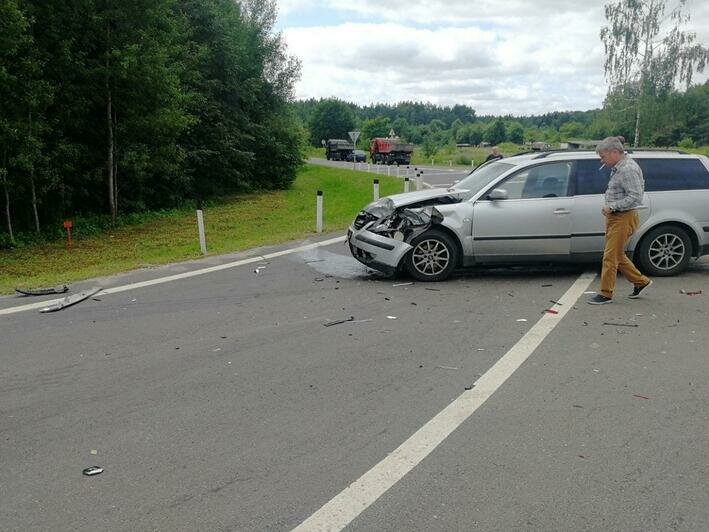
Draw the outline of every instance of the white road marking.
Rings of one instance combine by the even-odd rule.
[[[269,259],[326,246],[344,241],[344,235],[327,240],[254,257],[182,273],[135,283],[104,289],[96,294],[96,297],[109,294],[113,294],[179,280],[211,273],[236,267],[263,261]],[[20,306],[0,309],[0,316],[47,307],[64,299],[58,298]]]
[[[474,387],[462,394],[385,458],[328,502],[293,530],[298,532],[313,531],[338,531],[344,528],[417,465],[480,407],[528,358],[557,325],[595,278],[595,273],[583,273],[559,300],[558,314],[544,314],[536,324],[501,358],[483,375],[474,383]]]

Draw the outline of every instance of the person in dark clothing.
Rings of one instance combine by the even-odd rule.
[[[503,158],[502,154],[500,154],[498,147],[496,147],[496,146],[492,148],[492,153],[488,155],[486,159],[485,158],[485,162],[501,159]]]

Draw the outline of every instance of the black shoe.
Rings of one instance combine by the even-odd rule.
[[[640,287],[634,287],[634,289],[632,293],[628,296],[629,298],[634,299],[639,298],[642,293],[646,293],[648,287],[650,287],[653,283],[652,279],[648,283]]]
[[[612,298],[609,298],[604,296],[600,294],[598,294],[587,300],[587,304],[598,305],[612,303]]]

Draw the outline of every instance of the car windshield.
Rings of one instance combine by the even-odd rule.
[[[464,198],[469,199],[492,182],[495,179],[507,171],[514,167],[514,165],[501,162],[492,162],[475,170],[465,178],[459,182],[455,184],[454,189],[465,190]]]

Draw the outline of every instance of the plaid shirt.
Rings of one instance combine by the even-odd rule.
[[[605,195],[605,203],[613,212],[626,211],[634,209],[639,206],[642,202],[644,191],[644,181],[642,171],[636,162],[625,155],[611,170],[611,175]]]

